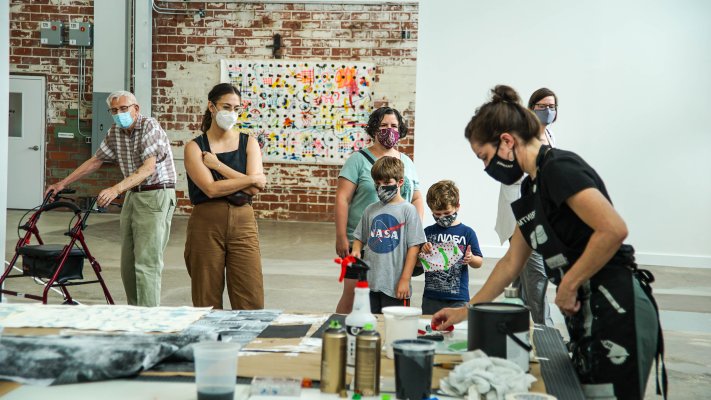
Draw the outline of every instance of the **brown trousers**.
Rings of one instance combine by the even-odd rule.
[[[195,206],[189,219],[184,257],[192,285],[192,298],[194,307],[206,307],[211,306],[216,309],[222,309],[222,297],[226,281],[228,294],[232,309],[262,309],[264,305],[263,281],[257,225],[252,205],[235,206],[222,199],[216,199]]]

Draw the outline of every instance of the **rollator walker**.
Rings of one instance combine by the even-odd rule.
[[[25,231],[24,235],[19,239],[15,247],[15,254],[0,278],[0,285],[2,294],[40,301],[47,305],[49,289],[59,288],[64,297],[64,304],[78,304],[69,293],[68,286],[74,286],[99,283],[102,288],[107,304],[115,304],[101,274],[101,267],[99,263],[91,253],[86,243],[83,231],[87,226],[87,220],[96,202],[96,197],[92,201],[87,210],[82,210],[72,202],[60,201],[63,194],[74,193],[73,189],[57,192],[56,198],[51,202],[52,192],[47,193],[42,203],[26,223],[17,228]],[[66,208],[73,212],[76,221],[64,235],[70,238],[69,243],[65,245],[59,244],[45,244],[40,235],[37,224],[43,212],[59,208]],[[44,288],[41,295],[23,293],[3,288],[8,278],[32,277],[36,282],[41,282]],[[88,260],[96,276],[96,280],[84,281],[83,274],[84,259]],[[22,256],[22,273],[11,274],[19,256]],[[33,236],[39,244],[30,244]]]

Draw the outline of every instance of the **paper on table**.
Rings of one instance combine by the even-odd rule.
[[[175,307],[140,307],[120,305],[78,305],[74,306],[60,305],[25,304],[12,304],[2,303],[0,307],[0,326],[16,328],[36,327],[47,328],[69,328],[87,330],[141,332],[179,332],[209,312],[211,308]]]

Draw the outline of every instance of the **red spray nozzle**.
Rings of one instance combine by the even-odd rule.
[[[349,255],[343,258],[335,258],[334,262],[341,265],[341,272],[339,278],[339,282],[342,282],[345,277],[346,272],[347,268],[352,268],[356,269],[359,273],[359,281],[367,281],[367,277],[366,273],[369,268],[363,261],[351,255]]]
[[[341,265],[341,272],[339,278],[339,282],[342,282],[344,279],[347,267],[351,264],[355,262],[355,257],[354,257],[350,255],[343,258],[336,258],[335,257],[334,262]]]

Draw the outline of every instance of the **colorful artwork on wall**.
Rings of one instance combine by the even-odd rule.
[[[239,129],[257,138],[262,147],[263,161],[326,164],[343,164],[351,153],[367,146],[370,139],[365,132],[368,118],[373,108],[373,82],[375,74],[375,65],[367,63],[271,60],[266,61],[244,60],[221,60],[221,82],[230,82],[241,91],[242,99]]]

